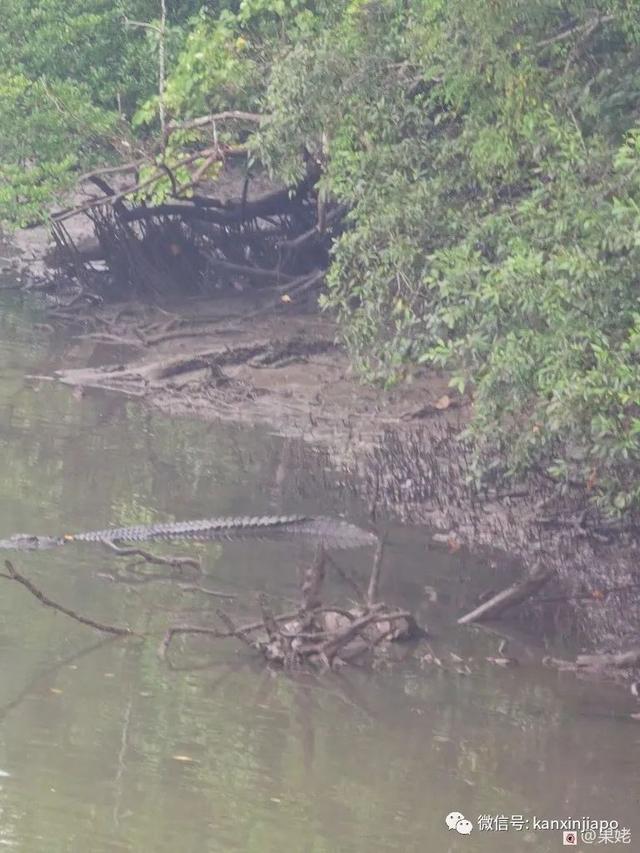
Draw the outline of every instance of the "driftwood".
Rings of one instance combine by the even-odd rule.
[[[1,577],[17,582],[25,588],[46,607],[50,608],[62,613],[75,621],[105,633],[116,635],[135,635],[134,631],[127,627],[119,627],[99,622],[84,616],[65,606],[55,602],[39,589],[33,582],[16,570],[14,566],[10,561],[6,559],[5,564],[8,573],[0,573]]]
[[[538,565],[525,579],[503,590],[457,620],[462,625],[497,617],[510,608],[521,604],[537,592],[555,575],[555,571]]]
[[[156,555],[143,549],[135,547],[121,547],[104,539],[100,541],[104,547],[113,552],[120,557],[140,557],[143,562],[147,564],[169,566],[175,568],[190,567],[202,571],[201,560],[192,557],[170,556],[164,556]]]
[[[386,641],[411,639],[425,634],[408,611],[391,607],[377,600],[383,551],[381,544],[376,551],[365,603],[349,608],[321,605],[321,591],[327,568],[332,565],[322,548],[318,549],[312,563],[303,574],[300,606],[297,611],[275,615],[262,594],[258,601],[261,618],[249,624],[238,626],[229,614],[220,610],[216,611],[226,630],[197,626],[180,625],[169,628],[158,651],[165,657],[175,635],[193,634],[209,636],[214,638],[235,637],[259,652],[270,663],[289,669],[311,667],[329,669],[353,661],[364,654],[373,652]]]
[[[323,605],[321,595],[327,569],[331,566],[322,547],[317,550],[313,561],[302,577],[300,606],[287,613],[275,614],[269,604],[267,594],[261,593],[257,599],[261,618],[248,624],[238,625],[230,614],[219,609],[215,610],[225,630],[211,626],[175,625],[166,632],[159,650],[161,656],[165,658],[173,638],[178,635],[200,635],[215,638],[237,638],[259,653],[270,663],[289,669],[312,668],[327,669],[351,662],[365,654],[375,652],[383,643],[394,640],[406,640],[425,636],[425,631],[419,627],[409,611],[390,606],[378,600],[383,549],[379,545],[374,559],[365,602],[356,606]],[[0,576],[18,583],[46,607],[53,609],[82,624],[115,636],[142,636],[129,627],[120,627],[97,621],[51,599],[30,580],[19,572],[10,561],[5,561],[6,570]],[[118,557],[141,556],[146,562],[179,566],[185,563],[178,558],[158,557],[141,549],[109,547]],[[200,592],[210,596],[229,598],[233,596],[203,587],[180,584],[181,591]]]

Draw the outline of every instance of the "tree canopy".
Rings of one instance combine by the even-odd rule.
[[[449,370],[453,386],[474,396],[473,434],[479,469],[498,462],[508,474],[538,467],[562,484],[578,480],[607,511],[622,512],[640,504],[640,272],[640,4],[635,0],[605,2],[530,0],[349,0],[259,0],[169,4],[161,25],[162,3],[141,0],[119,3],[42,0],[28,6],[10,0],[0,26],[0,120],[0,218],[22,222],[41,215],[54,196],[95,164],[140,158],[144,191],[160,201],[176,189],[157,164],[169,164],[187,191],[195,171],[213,178],[221,165],[211,157],[211,142],[237,147],[288,185],[299,183],[314,162],[319,196],[344,205],[347,223],[334,243],[323,304],[339,316],[341,333],[361,374],[369,380],[396,382],[425,364]],[[166,77],[158,85],[158,53],[161,40],[167,53]],[[160,107],[170,125],[161,129]]]

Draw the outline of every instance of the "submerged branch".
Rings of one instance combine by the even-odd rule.
[[[100,631],[116,635],[133,635],[138,636],[133,630],[127,627],[123,628],[98,622],[87,617],[82,616],[73,610],[55,602],[49,598],[27,578],[16,570],[10,561],[6,559],[5,564],[8,574],[0,573],[0,576],[16,582],[23,586],[36,598],[45,606],[53,609],[64,614],[70,618],[80,623],[88,626]]]
[[[185,566],[191,567],[201,570],[201,561],[195,558],[174,556],[166,557],[160,556],[139,548],[121,547],[105,539],[101,539],[100,542],[104,547],[110,550],[120,557],[137,556],[142,558],[145,562],[156,565],[163,565],[178,568]]]

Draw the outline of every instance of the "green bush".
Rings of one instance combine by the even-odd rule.
[[[540,464],[561,481],[580,479],[604,509],[619,512],[640,503],[639,337],[640,152],[638,4],[611,3],[605,15],[578,1],[559,6],[544,0],[479,4],[466,0],[443,3],[351,3],[342,19],[312,45],[294,46],[273,68],[267,102],[274,117],[263,139],[267,156],[290,172],[292,123],[297,116],[295,142],[328,138],[327,191],[351,205],[351,228],[336,244],[325,305],[338,311],[344,337],[365,378],[392,381],[417,365],[432,364],[451,370],[453,386],[471,391],[474,401],[472,432],[480,461],[500,459],[512,474]]]
[[[321,167],[320,193],[349,205],[348,225],[335,244],[324,305],[338,314],[341,332],[364,379],[391,383],[426,364],[448,369],[453,386],[474,396],[472,434],[479,466],[498,460],[511,474],[542,466],[561,483],[579,479],[603,509],[619,513],[640,506],[639,308],[640,194],[640,5],[637,0],[613,0],[599,6],[579,0],[487,0],[326,0],[231,0],[219,3],[170,4],[172,41],[166,96],[169,113],[178,120],[221,109],[258,110],[266,117],[250,142],[254,157],[291,184],[304,174],[303,152]],[[95,0],[81,11],[74,0],[27,5],[11,0],[18,27],[0,21],[0,53],[10,61],[0,79],[0,121],[20,131],[0,140],[0,213],[20,219],[44,209],[47,200],[85,161],[102,156],[123,120],[114,113],[114,98],[121,93],[141,135],[157,120],[154,39],[139,31],[124,31],[112,5]],[[157,5],[138,0],[133,18],[157,18]],[[80,47],[65,69],[67,41]],[[84,48],[88,29],[97,34],[91,49]],[[21,26],[29,27],[28,38],[17,37]],[[222,126],[224,139],[240,138]]]

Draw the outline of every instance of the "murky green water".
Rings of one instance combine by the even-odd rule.
[[[399,663],[377,672],[351,670],[319,679],[269,674],[235,641],[175,643],[169,664],[158,659],[157,646],[168,624],[209,624],[220,601],[180,590],[176,581],[126,584],[108,578],[120,569],[111,556],[88,546],[14,556],[16,565],[52,597],[94,618],[151,633],[149,640],[108,641],[42,606],[17,585],[0,578],[0,769],[9,775],[0,778],[0,844],[28,853],[98,853],[102,851],[306,853],[389,851],[553,851],[562,847],[562,833],[528,830],[474,831],[467,837],[445,828],[444,816],[458,810],[476,823],[479,815],[555,818],[588,816],[618,821],[632,831],[631,849],[640,849],[640,725],[628,719],[632,699],[545,669],[516,641],[509,647],[524,660],[521,666],[502,670],[483,661],[497,651],[499,638],[486,631],[455,632],[445,627],[478,591],[496,582],[495,572],[481,561],[428,549],[426,533],[395,528],[386,555],[386,598],[412,607],[436,629],[432,649],[444,665]],[[0,537],[19,531],[40,533],[222,514],[298,511],[345,512],[357,521],[362,508],[347,505],[331,487],[320,457],[305,457],[298,443],[274,438],[268,432],[168,420],[119,397],[83,396],[47,383],[25,383],[24,373],[44,373],[59,356],[57,346],[32,329],[31,319],[7,298],[0,300]],[[258,589],[287,598],[295,597],[297,569],[310,555],[300,542],[206,544],[174,549],[203,556],[205,574],[189,582],[243,595]],[[353,572],[366,572],[371,555],[365,551],[338,556]],[[428,603],[425,584],[438,590],[438,604]],[[470,660],[466,675],[450,651]]]

